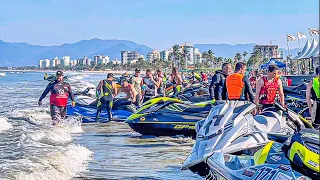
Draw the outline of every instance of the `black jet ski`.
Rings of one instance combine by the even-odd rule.
[[[131,128],[137,132],[143,135],[168,136],[180,135],[191,136],[196,136],[195,128],[195,124],[200,120],[204,119],[208,115],[210,110],[212,106],[210,101],[198,103],[192,103],[188,101],[183,101],[176,98],[162,97],[158,97],[150,100],[144,103],[143,106],[130,116],[128,118],[125,122],[128,123]]]
[[[296,86],[284,86],[283,88],[285,96],[286,95],[300,95],[305,96],[306,91],[307,87],[308,81],[304,79],[305,80],[301,80],[303,81],[300,85]]]

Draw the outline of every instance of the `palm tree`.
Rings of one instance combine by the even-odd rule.
[[[241,53],[236,53],[235,58],[237,61],[241,61],[242,57]]]
[[[245,51],[244,51],[242,55],[243,55],[244,59],[245,62],[247,60],[245,58],[248,53]]]
[[[177,44],[173,46],[173,51],[169,54],[169,58],[172,62],[171,67],[177,66],[177,64],[179,64],[182,54],[180,51],[180,45],[177,45]]]
[[[207,61],[211,63],[209,64],[212,64],[214,59],[214,55],[213,51],[209,49],[207,52]]]
[[[203,52],[202,55],[202,62],[206,62],[207,60],[208,55],[207,52]]]

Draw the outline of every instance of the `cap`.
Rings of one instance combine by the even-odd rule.
[[[63,72],[61,71],[57,71],[56,74],[56,76],[63,76]]]
[[[113,73],[108,73],[107,76],[107,78],[113,77]]]
[[[140,72],[141,71],[138,67],[137,69],[136,67],[135,72]]]

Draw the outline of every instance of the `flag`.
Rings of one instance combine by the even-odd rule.
[[[309,28],[309,31],[310,35],[315,35],[319,34],[319,29],[315,28]]]
[[[296,39],[297,38],[293,35],[288,35],[287,33],[287,41],[295,41]]]
[[[298,31],[297,36],[299,39],[306,38],[307,38],[306,35],[300,32],[299,33]]]

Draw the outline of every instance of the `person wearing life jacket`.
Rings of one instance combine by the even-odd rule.
[[[153,75],[150,69],[147,69],[146,72],[146,76],[143,77],[141,83],[142,94],[143,98],[143,102],[145,102],[150,99],[151,99],[156,96],[157,96],[157,88],[159,88],[159,84],[153,77]]]
[[[307,86],[306,95],[306,99],[309,110],[309,114],[310,113],[313,125],[315,128],[319,128],[320,124],[320,66],[318,66],[315,71],[315,72],[317,76],[312,79]],[[311,98],[313,100],[313,104],[311,100]]]
[[[72,101],[71,105],[74,107],[75,105],[74,96],[72,92],[71,87],[69,83],[64,82],[63,73],[62,71],[57,71],[56,74],[56,80],[48,84],[45,90],[42,94],[38,102],[39,107],[40,106],[42,105],[42,101],[46,96],[49,92],[51,92],[50,99],[50,113],[52,118],[53,124],[53,125],[57,125],[66,115],[66,108],[68,100],[69,97]]]
[[[100,115],[101,112],[103,108],[106,108],[109,118],[109,121],[112,121],[112,112],[111,112],[113,104],[113,99],[117,94],[116,82],[115,84],[113,81],[113,75],[112,73],[108,73],[107,75],[107,79],[101,80],[98,85],[96,89],[97,93],[97,95],[99,98],[97,105],[96,122],[98,122]]]
[[[209,90],[211,99],[220,100],[222,100],[222,92],[225,85],[226,77],[232,72],[232,68],[230,63],[223,63],[222,68],[222,70],[217,70],[213,76],[211,82],[210,87],[209,85]]]
[[[134,87],[134,86],[129,83],[129,79],[127,78],[123,78],[122,81],[121,88],[119,89],[119,93],[121,92],[125,93],[128,99],[129,100],[133,103],[135,103],[136,99],[137,93]]]
[[[182,87],[182,78],[178,71],[176,67],[173,67],[172,72],[172,77],[173,89],[174,95],[177,95],[180,91],[181,93]]]
[[[227,76],[225,84],[223,90],[222,95],[222,99],[224,100],[228,99],[229,100],[249,100],[254,103],[254,97],[250,83],[248,79],[245,75],[246,69],[246,64],[242,62],[238,62],[236,65],[235,69],[235,73]]]
[[[279,76],[278,75],[279,68],[275,65],[270,65],[268,68],[268,74],[266,77],[264,76],[260,78],[256,86],[255,104],[258,106],[260,103],[262,106],[262,110],[266,109],[274,106],[275,100],[279,100],[281,104],[285,107],[284,95],[282,82]]]
[[[140,77],[140,74],[141,70],[137,68],[135,69],[135,73],[130,79],[130,84],[134,87],[136,92],[137,92],[135,104],[138,106],[141,106],[142,102],[142,93],[141,86],[140,86],[142,81],[142,77]]]

